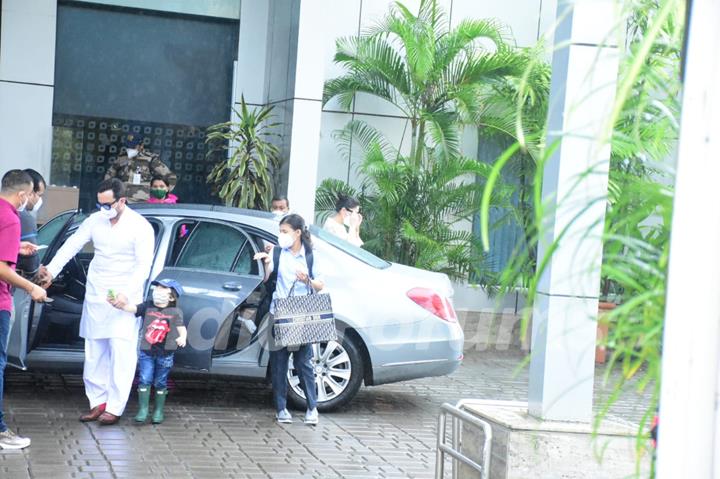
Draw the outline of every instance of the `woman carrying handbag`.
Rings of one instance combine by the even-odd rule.
[[[278,242],[280,254],[256,253],[255,260],[261,259],[265,264],[265,280],[270,290],[274,289],[270,306],[270,324],[274,324],[275,305],[278,299],[288,298],[292,290],[295,295],[304,295],[312,292],[309,288],[319,292],[324,286],[320,270],[312,252],[312,244],[309,232],[302,217],[296,214],[290,214],[280,220]],[[292,417],[287,408],[287,395],[288,391],[287,378],[290,352],[287,347],[270,347],[270,362],[272,387],[277,422],[283,424],[292,423]],[[307,409],[304,422],[310,425],[317,425],[319,418],[317,408],[317,397],[312,359],[312,344],[303,344],[293,351],[294,365],[307,401]],[[278,265],[274,264],[273,256],[278,257]]]

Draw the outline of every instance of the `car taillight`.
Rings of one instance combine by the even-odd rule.
[[[439,295],[439,294],[432,290],[427,288],[414,288],[407,292],[407,295],[410,299],[423,308],[438,317],[449,322],[457,322],[457,317],[453,307],[448,299]]]

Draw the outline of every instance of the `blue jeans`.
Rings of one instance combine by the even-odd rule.
[[[289,365],[289,357],[290,353],[287,348],[283,348],[270,352],[271,376],[274,403],[278,412],[286,408],[287,404],[286,400],[288,391],[287,376]],[[293,360],[294,366],[300,380],[300,385],[305,394],[307,401],[308,409],[315,409],[317,405],[317,393],[315,385],[315,381],[314,370],[311,362],[313,354],[311,345],[303,345],[298,350],[293,353]]]
[[[4,421],[3,406],[3,394],[4,372],[7,362],[7,349],[10,331],[10,324],[11,312],[3,310],[0,313],[0,432],[4,432],[7,430],[7,426]]]
[[[139,368],[139,387],[148,387],[153,384],[156,390],[163,390],[167,389],[167,382],[170,371],[174,363],[174,353],[163,355],[141,350],[139,354],[138,364]]]

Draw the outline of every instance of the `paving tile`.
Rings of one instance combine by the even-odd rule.
[[[527,370],[515,371],[522,358],[516,355],[487,351],[469,351],[462,365],[454,375],[361,389],[354,401],[340,411],[322,414],[318,427],[310,428],[300,422],[280,427],[274,421],[268,385],[225,378],[213,378],[176,374],[173,379],[175,385],[168,400],[166,422],[159,426],[134,424],[131,419],[137,409],[136,396],[131,396],[125,416],[117,426],[111,427],[80,423],[76,418],[88,408],[80,375],[8,371],[6,375],[6,415],[11,427],[33,438],[33,445],[25,451],[0,451],[0,479],[119,478],[231,478],[235,479],[300,478],[324,479],[343,478],[434,478],[437,413],[441,404],[465,398],[527,400]],[[631,385],[610,412],[612,417],[638,423],[650,394],[637,395]],[[602,371],[597,372],[596,405],[610,392],[601,388]]]

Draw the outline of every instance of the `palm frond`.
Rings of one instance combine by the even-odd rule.
[[[351,160],[350,155],[354,145],[358,146],[361,152],[366,153],[373,145],[377,145],[385,158],[389,161],[397,156],[397,152],[380,131],[365,122],[361,120],[351,120],[341,129],[333,132],[333,137],[336,141],[338,150],[346,160]]]

